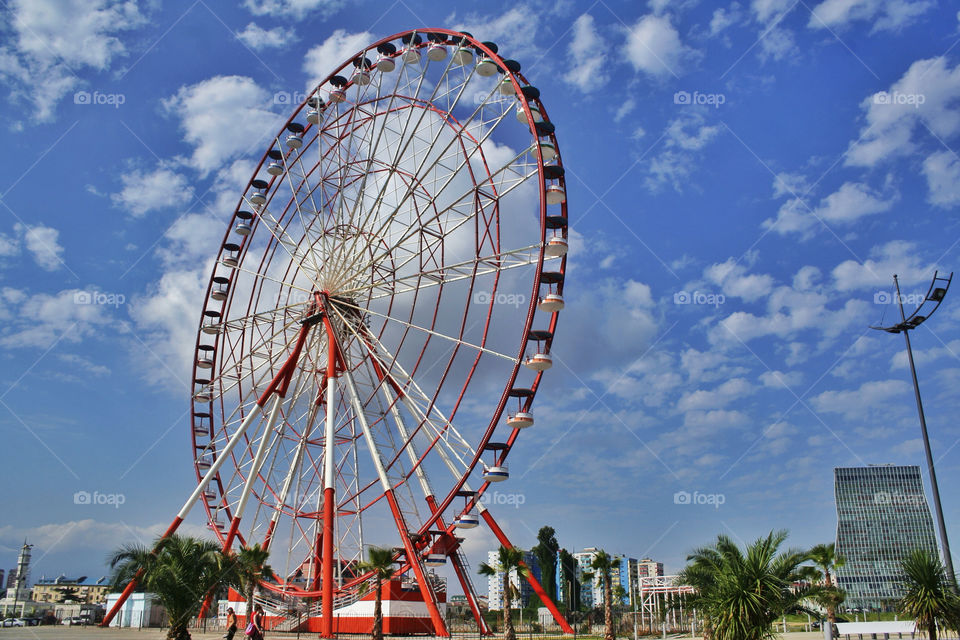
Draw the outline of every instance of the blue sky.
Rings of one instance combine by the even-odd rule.
[[[897,314],[888,296],[897,272],[906,295],[923,294],[935,269],[952,271],[960,254],[960,155],[960,16],[950,3],[919,0],[758,0],[735,2],[492,2],[437,9],[435,3],[248,0],[240,7],[224,3],[23,0],[2,8],[3,168],[0,186],[0,424],[4,497],[0,514],[0,567],[11,568],[24,535],[37,545],[34,573],[101,575],[106,552],[120,543],[147,538],[165,528],[193,486],[188,418],[190,357],[211,262],[245,181],[291,105],[285,100],[376,39],[421,25],[465,29],[522,62],[555,123],[565,163],[572,243],[564,309],[554,348],[558,360],[537,397],[537,426],[523,432],[510,457],[512,480],[496,487],[508,504],[491,507],[514,542],[527,548],[542,524],[554,526],[564,547],[596,546],[637,557],[652,556],[677,571],[688,551],[724,532],[744,541],[786,527],[797,546],[834,539],[833,467],[877,463],[924,464],[902,339],[867,329]],[[960,525],[957,411],[960,407],[960,306],[951,293],[935,318],[914,333],[914,343],[949,531]],[[466,545],[474,561],[494,543],[484,528],[472,531]],[[121,504],[74,504],[77,491],[123,496]],[[722,497],[720,505],[675,504],[681,491]],[[204,531],[199,509],[188,520],[187,531]],[[96,304],[74,302],[85,291]]]

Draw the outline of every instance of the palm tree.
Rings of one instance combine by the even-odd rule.
[[[743,550],[726,536],[719,536],[714,546],[697,550],[687,558],[690,563],[682,574],[686,583],[696,587],[698,591],[693,600],[709,620],[710,636],[713,640],[764,640],[774,637],[773,624],[785,614],[802,610],[801,601],[810,595],[811,589],[802,585],[813,578],[816,569],[802,564],[808,560],[808,553],[798,550],[778,551],[787,536],[786,531],[777,531],[757,540]]]
[[[590,578],[598,574],[603,583],[604,595],[604,619],[605,627],[604,640],[614,640],[615,636],[613,627],[612,604],[612,578],[611,574],[613,567],[617,564],[614,558],[603,550],[599,550],[593,557],[590,567],[594,570],[592,574],[588,574]]]
[[[917,549],[901,562],[901,566],[906,576],[905,583],[905,593],[899,603],[899,613],[913,618],[918,628],[927,632],[930,640],[937,640],[938,627],[960,629],[960,597],[953,592],[946,576],[944,566],[937,557],[925,550]]]
[[[510,580],[511,573],[515,571],[518,578],[527,578],[530,569],[523,563],[523,551],[515,547],[506,547],[501,545],[498,551],[498,561],[495,567],[485,563],[480,563],[478,572],[482,575],[489,576],[495,576],[499,573],[503,573],[503,608],[504,640],[516,640],[516,634],[512,620],[512,600],[516,591]]]
[[[837,554],[834,543],[819,544],[810,549],[807,557],[818,567],[822,574],[822,585],[814,599],[826,609],[827,617],[831,631],[831,638],[836,624],[836,608],[846,599],[843,591],[834,585],[831,572],[844,565],[845,561],[841,555]]]
[[[395,575],[394,562],[394,553],[392,549],[376,547],[371,547],[368,551],[367,560],[358,564],[357,568],[360,573],[373,572],[376,593],[374,615],[374,624],[372,636],[373,640],[382,640],[383,636],[382,605],[382,583],[391,579]],[[360,588],[364,591],[369,587],[369,582],[364,582]]]
[[[112,584],[120,587],[128,583],[139,571],[144,570],[138,582],[144,591],[155,593],[166,611],[170,622],[167,638],[173,640],[189,640],[191,636],[187,627],[191,618],[200,611],[204,594],[222,582],[222,555],[218,543],[185,536],[173,535],[165,540],[158,540],[153,551],[141,545],[134,544],[121,547],[110,556],[108,561],[112,571]]]
[[[238,552],[229,554],[224,560],[224,582],[235,589],[246,598],[246,620],[250,621],[254,607],[254,595],[257,587],[261,582],[274,579],[275,575],[272,569],[266,562],[269,557],[269,551],[261,547],[259,542],[250,547],[241,547]]]
[[[687,556],[688,565],[678,574],[677,583],[694,587],[694,592],[687,597],[686,602],[687,609],[701,611],[702,640],[712,640],[713,632],[711,613],[714,604],[713,599],[716,594],[716,576],[719,571],[722,560],[716,547],[700,547]]]

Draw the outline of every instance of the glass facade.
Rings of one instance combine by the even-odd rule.
[[[885,609],[893,606],[903,593],[900,561],[916,548],[925,549],[938,556],[938,551],[931,514],[924,493],[920,467],[886,465],[835,469],[835,492],[838,520],[836,550],[845,560],[845,565],[837,569],[837,582],[846,592],[845,607],[850,608]]]

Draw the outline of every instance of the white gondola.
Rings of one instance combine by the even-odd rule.
[[[481,76],[486,77],[494,75],[497,71],[497,65],[491,58],[484,56],[477,61],[476,73]]]
[[[343,89],[334,89],[329,92],[329,96],[330,102],[335,103],[339,103],[343,102],[346,98],[346,93]]]
[[[352,82],[359,86],[365,86],[370,84],[371,80],[370,74],[365,70],[359,69],[354,72],[352,76]]]
[[[457,517],[454,523],[455,527],[465,529],[476,528],[479,524],[479,518],[476,514],[470,513],[466,513]]]
[[[213,399],[213,395],[209,388],[205,388],[197,392],[194,396],[194,401],[198,403],[205,404],[211,402]]]
[[[267,173],[271,175],[277,176],[282,174],[284,169],[283,165],[278,162],[274,161],[270,162],[267,168]]]
[[[238,257],[234,254],[228,254],[222,258],[222,264],[228,267],[232,268],[236,268],[238,265]]]
[[[306,118],[307,121],[312,124],[319,124],[320,118],[320,113],[318,109],[312,109],[308,111]]]
[[[266,199],[266,195],[262,192],[257,191],[252,194],[249,199],[250,202],[256,205],[261,205],[265,203]]]
[[[502,464],[501,465],[485,466],[483,473],[483,480],[491,482],[501,482],[507,480],[509,477],[508,465]]]
[[[220,333],[221,327],[220,323],[213,319],[209,320],[210,321],[205,321],[202,327],[202,332],[211,335],[216,335]]]
[[[420,62],[420,53],[418,49],[412,46],[404,51],[401,56],[404,63],[411,64],[416,64]]]
[[[390,72],[394,70],[396,66],[395,59],[390,56],[382,55],[377,58],[376,67],[379,71],[384,72]]]
[[[430,553],[425,557],[424,562],[425,566],[437,567],[446,565],[446,555],[441,553]]]
[[[212,358],[205,356],[200,356],[197,360],[197,367],[203,369],[208,369],[212,368],[214,363]]]
[[[237,224],[235,229],[235,233],[242,236],[246,236],[250,234],[252,230],[252,226],[248,223],[250,222],[242,221]]]
[[[465,66],[471,64],[473,61],[473,50],[468,47],[462,46],[457,48],[453,56],[453,62],[458,65]]]
[[[513,428],[522,429],[530,427],[534,425],[534,418],[531,412],[518,411],[518,412],[512,414],[508,414],[507,425]]]
[[[535,353],[530,356],[524,361],[524,365],[528,368],[535,371],[544,371],[552,367],[553,363],[552,357],[547,353]]]
[[[206,426],[202,425],[195,425],[193,428],[194,435],[206,437],[209,436],[209,430]]]
[[[551,205],[560,204],[565,202],[565,191],[563,187],[558,184],[551,184],[546,186],[546,202]]]
[[[568,252],[568,241],[564,238],[557,236],[548,239],[545,249],[545,255],[553,257],[562,257]]]
[[[447,55],[447,48],[441,44],[437,43],[429,44],[427,55],[429,60],[436,62],[444,60]]]
[[[527,117],[522,104],[517,106],[516,113],[516,117],[519,122],[523,123],[527,123]],[[539,110],[535,105],[531,104],[530,107],[531,114],[534,122],[542,122],[542,117]]]
[[[557,154],[555,145],[551,142],[547,140],[544,140],[539,142],[540,151],[544,162],[548,162],[555,158]]]
[[[541,297],[537,307],[542,311],[551,313],[559,311],[563,309],[565,305],[562,295],[554,293],[549,293]]]
[[[297,134],[290,134],[286,139],[286,145],[292,149],[298,149],[303,145],[303,140],[301,136]]]
[[[202,471],[208,470],[211,466],[211,462],[206,459],[200,459],[196,461],[196,467]]]
[[[226,283],[222,284],[218,283],[214,287],[211,292],[210,296],[212,300],[219,301],[223,301],[227,299],[229,291],[229,287]]]
[[[208,502],[216,499],[217,494],[214,490],[208,487],[203,492],[203,498]]]
[[[515,89],[512,80],[508,77],[504,77],[501,81],[499,87],[499,92],[503,95],[515,95]]]

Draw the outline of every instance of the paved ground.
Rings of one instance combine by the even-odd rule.
[[[41,626],[43,627],[13,628],[0,628],[0,640],[100,640],[163,640],[166,636],[166,630],[156,629],[104,629],[93,627]],[[823,635],[819,632],[790,632],[787,640],[823,640]],[[218,640],[222,638],[222,631],[204,633],[199,631],[191,633],[194,640]],[[267,640],[277,639],[292,640],[297,634],[278,633],[267,633]],[[298,637],[305,639],[315,639],[317,634],[303,633]],[[667,638],[674,640],[686,640],[690,636],[676,636],[672,635]],[[235,636],[235,640],[244,640],[242,630]],[[475,640],[476,634],[461,638]],[[526,634],[518,634],[521,640],[525,640]],[[352,636],[353,640],[361,640],[362,636]],[[533,640],[537,640],[537,636],[533,636]]]

